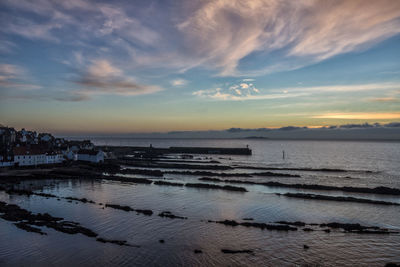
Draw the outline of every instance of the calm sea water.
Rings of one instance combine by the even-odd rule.
[[[20,185],[60,196],[86,197],[97,202],[125,205],[141,209],[152,209],[156,214],[148,216],[108,208],[104,209],[98,205],[62,201],[36,196],[29,197],[0,194],[0,200],[14,203],[34,212],[44,212],[78,222],[107,238],[126,240],[141,247],[122,247],[111,244],[104,244],[82,235],[68,235],[48,229],[42,229],[49,234],[44,236],[19,230],[11,223],[0,219],[0,265],[35,266],[92,266],[96,265],[107,266],[133,265],[146,266],[298,266],[308,264],[326,266],[382,266],[388,262],[400,262],[400,235],[381,235],[344,233],[338,230],[328,233],[317,231],[309,233],[303,231],[281,232],[242,227],[231,227],[205,222],[211,220],[233,219],[239,221],[246,217],[253,217],[255,222],[302,221],[309,223],[339,222],[372,225],[400,230],[400,207],[357,203],[293,199],[279,196],[274,193],[295,192],[299,190],[250,185],[245,186],[249,192],[242,193],[200,189],[101,181],[94,182],[82,181],[30,181]],[[92,139],[96,145],[117,145],[146,146],[151,144],[156,147],[187,146],[250,147],[253,151],[253,156],[210,156],[224,164],[235,165],[286,167],[330,168],[351,170],[351,173],[290,171],[300,174],[301,178],[248,178],[261,181],[278,181],[288,183],[302,183],[375,187],[382,186],[400,188],[400,143],[370,142],[306,141],[233,140],[99,139]],[[317,193],[328,195],[343,195],[390,201],[400,203],[400,197],[321,191]],[[173,181],[198,182],[198,176],[166,175],[166,179]],[[186,216],[187,220],[170,219],[157,216],[160,211],[170,211],[177,215]],[[254,254],[224,254],[220,252],[224,249],[252,249]],[[234,169],[230,172],[254,172],[255,170]],[[194,254],[193,249],[201,249],[203,254]],[[195,155],[203,159],[211,155]],[[311,247],[307,250],[302,249],[304,244]],[[286,157],[282,158],[283,149]],[[160,239],[166,240],[162,245]]]

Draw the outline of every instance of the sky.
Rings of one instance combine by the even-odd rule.
[[[1,0],[0,6],[0,121],[3,125],[56,133],[128,133],[217,130],[232,128],[277,128],[285,126],[301,126],[314,127],[360,123],[387,123],[400,121],[400,0],[298,0],[269,0],[159,1],[145,0],[141,1],[41,0]]]

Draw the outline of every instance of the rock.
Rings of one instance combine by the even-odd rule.
[[[177,216],[168,211],[164,211],[159,214],[158,215],[158,216],[163,217],[174,219],[187,219],[187,217]]]
[[[228,254],[246,253],[253,253],[253,251],[251,250],[237,250],[225,249],[221,249],[221,252]]]
[[[303,245],[303,248],[306,250],[310,248],[308,245]]]
[[[150,216],[154,213],[153,212],[152,210],[142,209],[136,209],[134,210],[138,213],[141,213],[145,215]]]
[[[306,223],[298,221],[294,222],[280,221],[276,221],[278,222],[274,222],[276,223],[288,225],[299,226],[305,226],[306,224]]]
[[[105,204],[105,207],[109,207],[115,209],[123,210],[127,212],[132,211],[133,211],[135,210],[128,206],[123,206],[115,204]]]
[[[25,223],[21,222],[17,223],[14,223],[14,225],[15,225],[19,228],[24,230],[28,232],[32,232],[41,234],[42,235],[46,235],[48,234],[44,232],[43,233],[41,229],[34,227],[31,226]]]
[[[154,184],[157,185],[175,186],[179,186],[181,187],[185,185],[182,183],[171,182],[163,181],[158,180],[160,181],[155,181]]]
[[[210,189],[217,189],[231,191],[243,192],[247,192],[247,190],[245,188],[241,187],[231,186],[227,185],[223,186],[213,184],[197,183],[188,183],[184,186],[189,187],[199,188]]]
[[[165,242],[162,238],[161,240],[160,238],[159,243],[165,243]]]
[[[199,254],[202,253],[202,250],[196,249],[194,251],[195,254]]]

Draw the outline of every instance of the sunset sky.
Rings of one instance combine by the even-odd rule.
[[[224,129],[234,127],[251,128],[292,126],[318,126],[353,123],[374,122],[386,123],[400,121],[400,0],[351,0],[295,1],[291,0],[241,1],[230,0],[220,1],[133,1],[39,0],[35,1],[13,0],[1,0],[0,6],[0,124],[56,133],[116,133]]]

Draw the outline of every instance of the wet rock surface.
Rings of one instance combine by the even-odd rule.
[[[223,186],[213,184],[197,183],[188,183],[184,186],[189,187],[199,188],[210,189],[216,189],[229,191],[246,192],[248,191],[245,188],[241,187],[231,186],[227,185]]]
[[[154,184],[157,185],[175,186],[183,187],[185,185],[182,183],[171,182],[158,180],[159,181],[155,181]]]
[[[141,247],[136,245],[135,246],[128,243],[126,242],[128,241],[122,240],[112,240],[103,238],[99,237],[101,238],[97,238],[96,241],[103,243],[108,243],[115,244],[121,246],[122,246],[139,247]]]
[[[233,254],[244,253],[248,253],[249,254],[254,252],[251,250],[246,249],[244,250],[239,250],[225,249],[221,249],[221,252],[227,254]]]
[[[151,176],[159,177],[163,177],[163,172],[159,170],[155,170],[139,169],[123,169],[119,171],[119,173],[124,174],[135,174]]]
[[[329,186],[325,185],[309,184],[288,184],[277,182],[257,182],[240,180],[236,180],[213,178],[203,177],[198,180],[204,181],[208,181],[230,183],[244,184],[255,185],[262,185],[272,187],[292,188],[299,189],[321,190],[336,191],[340,191],[356,193],[384,194],[385,195],[400,195],[400,189],[395,188],[381,187],[370,188],[356,187],[349,187],[347,186],[343,187]]]
[[[87,228],[80,226],[79,223],[64,221],[63,218],[53,217],[47,213],[41,214],[42,213],[35,214],[23,209],[16,205],[12,204],[8,204],[4,202],[0,202],[0,213],[4,213],[0,217],[3,219],[8,221],[23,222],[23,224],[16,225],[21,229],[34,232],[40,233],[37,228],[32,228],[32,226],[45,226],[53,229],[60,232],[71,234],[76,234],[80,233],[89,237],[95,237],[98,235]]]
[[[391,230],[385,228],[381,228],[377,226],[364,226],[357,223],[343,223],[334,222],[330,223],[325,223],[318,225],[323,228],[328,227],[334,229],[342,229],[346,232],[350,233],[369,234],[396,234],[400,233],[400,232]]]
[[[252,222],[244,222],[240,223],[233,220],[213,221],[209,220],[208,222],[213,222],[234,227],[239,225],[241,226],[258,228],[263,230],[265,229],[269,230],[288,231],[295,231],[298,229],[297,228],[287,225],[271,224]]]
[[[294,193],[289,193],[281,194],[277,193],[277,195],[282,195],[288,197],[306,199],[323,200],[332,201],[349,202],[366,203],[382,205],[400,205],[399,203],[390,202],[366,199],[351,197],[334,196],[330,196],[314,194]]]
[[[169,211],[164,211],[160,213],[159,212],[158,216],[172,219],[187,219],[187,217],[179,216],[173,214]]]
[[[134,211],[138,213],[139,214],[143,214],[149,216],[151,216],[153,213],[153,211],[149,209],[135,209],[129,206],[120,205],[116,204],[105,204],[105,207],[121,210],[128,212]]]

